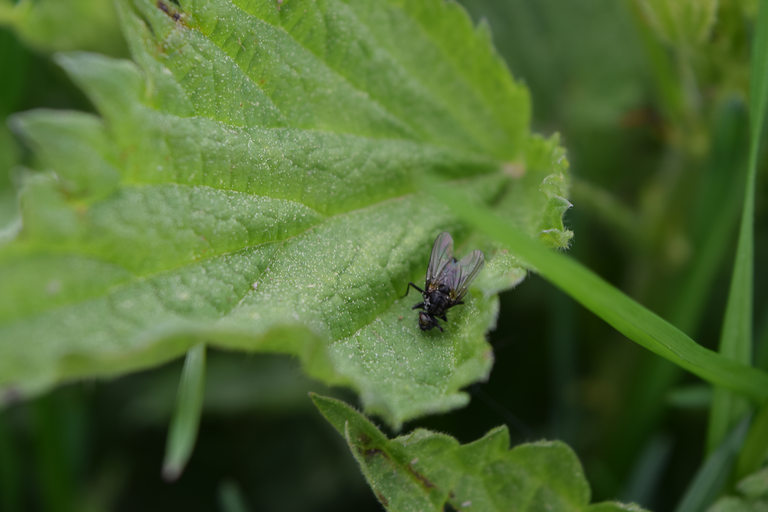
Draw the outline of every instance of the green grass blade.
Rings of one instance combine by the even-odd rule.
[[[750,145],[748,171],[739,236],[733,273],[721,336],[719,351],[725,357],[751,365],[752,353],[753,292],[754,266],[754,219],[756,171],[765,112],[768,101],[768,5],[764,0],[760,6],[755,32],[751,65],[750,118]],[[710,451],[723,439],[727,431],[748,407],[742,399],[723,389],[716,389],[710,414],[707,446]]]
[[[656,304],[662,316],[684,333],[695,338],[716,277],[725,267],[726,255],[731,256],[740,216],[748,149],[748,118],[745,102],[740,99],[730,98],[719,105],[712,128],[712,146],[708,162],[701,172],[701,180],[691,212],[690,240],[694,257],[678,283],[668,283],[665,304]],[[620,468],[637,453],[652,435],[667,410],[665,395],[682,377],[682,369],[667,360],[653,357],[644,362],[626,401],[632,405],[625,413],[609,447],[604,450],[610,457],[607,462],[614,468]],[[584,207],[585,201],[577,192],[574,181],[573,193],[574,203]],[[711,403],[711,386],[705,386],[710,390],[708,400],[702,410],[707,411]],[[640,229],[633,229],[623,235],[628,239]],[[739,166],[733,167],[738,160]]]
[[[429,188],[435,192],[435,196],[453,209],[455,214],[489,236],[511,248],[516,255],[533,267],[543,276],[633,341],[708,381],[745,395],[751,399],[760,402],[768,398],[768,374],[728,359],[699,345],[682,332],[614,287],[574,260],[560,253],[548,250],[500,218],[487,208],[472,202],[467,194],[449,186],[433,184]]]
[[[699,469],[678,506],[675,512],[697,512],[702,511],[716,499],[730,472],[736,454],[744,439],[749,422],[749,418],[744,418],[740,424],[734,428],[722,443],[708,457]]]
[[[181,376],[174,415],[171,421],[162,473],[164,478],[169,481],[176,480],[181,474],[192,453],[198,431],[203,402],[205,386],[205,344],[199,344],[190,349],[187,354]]]
[[[760,4],[758,18],[756,23],[751,66],[750,103],[751,153],[750,151],[751,164],[756,163],[758,154],[762,128],[764,124],[765,112],[768,105],[768,4],[763,0]]]
[[[768,454],[768,400],[760,408],[751,425],[745,441],[739,456],[736,471],[737,480],[739,480],[758,470]]]
[[[738,225],[743,200],[748,148],[748,117],[745,104],[741,99],[729,98],[720,107],[711,131],[713,140],[710,161],[701,174],[702,182],[693,212],[692,238],[694,259],[683,277],[681,285],[670,303],[669,320],[681,330],[691,335],[695,335],[716,275],[723,269],[726,256],[731,254],[735,231]]]
[[[233,480],[225,480],[220,483],[218,491],[220,508],[224,512],[250,512],[240,487]]]

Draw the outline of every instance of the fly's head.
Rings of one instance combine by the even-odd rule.
[[[420,329],[424,331],[432,329],[434,321],[430,315],[423,311],[419,313],[419,325]]]

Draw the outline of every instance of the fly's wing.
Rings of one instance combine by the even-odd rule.
[[[481,250],[476,250],[466,256],[452,267],[446,282],[449,286],[451,290],[451,299],[455,302],[460,301],[466,293],[470,284],[479,273],[484,265],[484,254]]]
[[[453,260],[453,240],[451,236],[448,232],[443,232],[439,234],[434,243],[427,271],[426,280],[426,290],[437,287],[437,284],[443,280],[446,270],[451,268],[451,264]]]

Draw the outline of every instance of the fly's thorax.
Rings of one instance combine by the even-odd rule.
[[[449,297],[441,287],[440,289],[434,290],[430,295],[427,302],[425,300],[425,308],[430,314],[437,315],[443,314],[452,304]]]

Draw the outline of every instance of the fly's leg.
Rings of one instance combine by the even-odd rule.
[[[441,318],[443,320],[447,322],[448,321],[445,313],[442,315],[438,317]]]
[[[433,316],[430,316],[430,323],[432,327],[437,327],[440,331],[441,333],[444,332],[442,328],[437,320],[437,318]]]
[[[412,310],[417,309],[425,309],[425,305],[424,302],[422,302],[412,307]]]
[[[415,288],[417,290],[422,293],[423,296],[425,293],[424,291],[417,286],[411,282],[409,282],[407,287],[406,294],[400,298],[403,298],[408,295],[409,292],[411,287]]]

